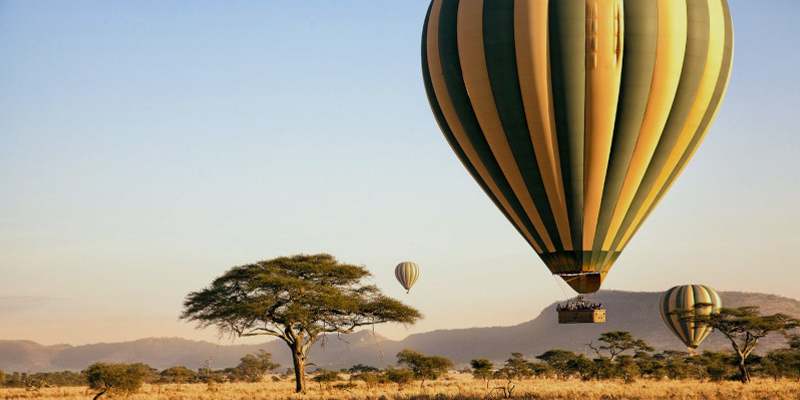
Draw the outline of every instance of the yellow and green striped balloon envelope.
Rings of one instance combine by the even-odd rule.
[[[671,288],[663,294],[660,303],[660,310],[662,318],[668,327],[687,347],[690,351],[694,351],[714,329],[706,325],[698,324],[681,319],[681,313],[675,313],[676,310],[693,310],[697,314],[706,315],[717,312],[722,306],[721,299],[715,290],[705,285],[684,285]]]
[[[400,283],[408,292],[415,283],[419,277],[419,268],[416,263],[410,262],[402,262],[396,266],[395,271],[395,275],[397,279]]]
[[[732,20],[726,0],[434,0],[428,10],[422,33],[422,72],[429,103],[443,133],[455,153],[477,183],[537,253],[552,273],[562,277],[578,293],[596,292],[614,262],[680,174],[700,144],[718,110],[729,80],[733,53]]]

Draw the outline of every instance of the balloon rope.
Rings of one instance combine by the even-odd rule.
[[[565,289],[564,285],[566,284],[564,281],[555,274],[552,275],[556,282],[558,288],[561,290],[564,297],[565,302],[569,301],[571,297]]]
[[[378,348],[380,352],[380,358],[383,359],[384,357],[384,353],[377,339],[376,333],[375,330],[375,324],[372,324],[372,335],[376,345]]]

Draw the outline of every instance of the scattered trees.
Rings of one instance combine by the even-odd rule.
[[[700,373],[700,378],[707,378],[712,381],[723,381],[735,373],[736,363],[734,356],[728,353],[712,351],[707,350],[700,354],[690,358],[691,363],[701,366]]]
[[[309,349],[320,337],[330,333],[352,333],[356,327],[390,322],[412,324],[422,317],[419,311],[394,299],[384,296],[376,286],[363,284],[362,280],[372,276],[366,268],[339,262],[329,254],[283,257],[232,268],[214,281],[210,286],[187,296],[181,318],[198,322],[200,328],[216,326],[220,333],[241,336],[267,335],[277,337],[285,342],[291,351],[296,381],[296,392],[305,393],[305,371]]]
[[[761,358],[762,373],[776,380],[784,378],[800,380],[800,351],[795,348],[790,348],[786,349],[780,349],[769,352],[765,357]]]
[[[779,332],[786,335],[789,330],[800,327],[800,320],[780,313],[765,316],[760,314],[757,307],[750,306],[735,308],[721,308],[718,313],[713,313],[708,315],[696,314],[690,310],[681,312],[686,320],[699,324],[707,324],[724,335],[730,341],[734,351],[738,358],[738,367],[740,374],[740,380],[744,383],[750,382],[750,374],[746,366],[746,361],[755,348],[760,339],[774,332]]]
[[[709,318],[699,322],[699,318],[689,315],[697,323],[711,324],[731,341],[734,352],[705,351],[697,355],[670,350],[652,355],[653,348],[640,339],[634,339],[629,332],[620,331],[601,333],[599,346],[589,345],[598,354],[595,359],[566,350],[550,350],[536,357],[540,362],[528,361],[521,352],[513,352],[500,369],[493,371],[494,364],[487,359],[471,359],[471,369],[462,370],[489,384],[491,377],[508,379],[506,386],[497,387],[509,398],[514,388],[512,381],[537,376],[554,376],[558,379],[620,379],[630,384],[640,378],[655,379],[695,379],[715,381],[732,380],[750,381],[750,374],[777,380],[785,378],[800,380],[800,334],[789,335],[790,330],[800,327],[800,320],[780,314],[761,316],[755,307],[744,307],[736,309],[722,309],[717,319]],[[218,371],[211,370],[210,359],[195,372],[181,366],[167,368],[159,373],[145,364],[118,364],[94,363],[79,374],[71,371],[32,374],[15,372],[7,375],[0,370],[0,386],[26,388],[34,391],[43,387],[88,385],[97,391],[96,400],[106,393],[125,396],[138,389],[144,382],[170,382],[178,384],[199,380],[205,382],[223,382],[237,380],[260,382],[266,373],[280,367],[271,361],[271,354],[263,350],[244,356],[237,367]],[[397,354],[397,366],[391,366],[384,370],[360,364],[340,371],[350,373],[350,382],[332,384],[342,380],[340,372],[317,369],[310,378],[322,388],[348,389],[355,387],[358,381],[363,381],[369,389],[390,382],[402,386],[416,379],[421,381],[438,379],[455,365],[452,361],[440,356],[428,356],[412,349],[404,349]],[[773,332],[785,333],[789,347],[773,350],[763,356],[751,355],[758,340]],[[296,373],[296,369],[288,368],[283,380]]]

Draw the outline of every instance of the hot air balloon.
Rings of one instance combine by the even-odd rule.
[[[429,6],[422,33],[422,68],[425,87],[432,111],[447,141],[472,177],[555,275],[562,277],[578,294],[597,291],[614,262],[680,174],[706,134],[718,110],[729,80],[733,51],[732,21],[726,0],[433,0]]]
[[[410,262],[402,262],[396,266],[395,271],[395,276],[402,286],[406,289],[408,293],[419,277],[419,268],[416,263]]]
[[[660,301],[661,316],[668,327],[687,347],[690,351],[694,351],[714,328],[702,324],[696,324],[690,321],[684,321],[679,313],[675,313],[676,310],[692,310],[698,314],[705,315],[718,312],[722,305],[720,297],[713,288],[703,285],[684,285],[673,287],[664,293]]]

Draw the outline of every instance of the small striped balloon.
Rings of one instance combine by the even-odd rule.
[[[401,262],[395,269],[395,274],[397,279],[401,284],[408,292],[415,283],[419,277],[419,267],[415,263],[411,262]]]
[[[706,315],[717,312],[722,306],[721,299],[715,290],[705,285],[680,285],[667,290],[662,296],[660,303],[660,309],[662,317],[668,327],[687,347],[690,351],[694,351],[714,329],[706,325],[699,325],[689,321],[681,321],[681,315],[674,311],[679,310],[695,310],[696,313]]]

